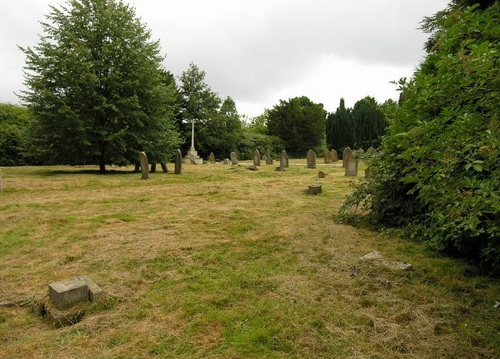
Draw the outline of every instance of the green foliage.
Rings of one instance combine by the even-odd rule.
[[[347,109],[343,98],[342,98],[336,112],[329,114],[326,120],[326,139],[328,147],[334,149],[339,153],[342,153],[343,149],[347,147],[354,148],[355,138],[355,129],[351,114],[352,109]]]
[[[0,166],[14,166],[25,165],[27,161],[25,153],[24,134],[24,130],[30,121],[29,110],[22,106],[10,104],[0,104]]]
[[[161,159],[178,146],[179,138],[173,119],[176,92],[173,87],[166,85],[167,75],[161,66],[160,46],[158,42],[150,40],[150,33],[135,15],[134,9],[116,0],[71,0],[64,6],[51,8],[51,13],[46,16],[47,22],[42,23],[44,33],[38,45],[32,48],[22,49],[26,56],[26,84],[28,89],[21,97],[34,114],[35,121],[30,133],[32,140],[51,163],[99,163],[102,172],[107,164],[126,164],[137,161],[137,152],[146,151],[152,158]]]
[[[231,151],[235,150],[236,146],[241,137],[242,129],[242,123],[233,98],[227,97],[223,102],[218,94],[213,92],[205,80],[206,73],[200,69],[192,62],[189,68],[180,76],[181,84],[181,109],[180,113],[183,124],[186,141],[186,150],[190,147],[191,135],[191,128],[190,121],[195,120],[195,147],[201,155],[206,157],[212,152],[219,158],[228,157]]]
[[[382,106],[377,103],[373,97],[365,97],[355,103],[354,108],[350,109],[345,107],[344,99],[341,99],[340,104],[335,113],[328,114],[326,125],[326,139],[328,147],[336,150],[341,154],[344,148],[349,147],[353,149],[368,148],[372,147],[377,148],[380,146],[380,140],[386,131],[386,123],[385,116],[382,110]]]
[[[272,156],[276,159],[279,155],[281,151],[284,147],[284,143],[279,137],[275,136],[271,136],[263,134],[244,131],[237,145],[238,158],[242,160],[248,159],[252,159],[255,150],[258,149],[261,155],[265,155],[269,149]]]
[[[377,221],[400,226],[419,227],[422,237],[431,240],[438,249],[477,260],[486,269],[493,273],[500,273],[500,127],[498,107],[500,100],[500,73],[498,65],[500,48],[500,4],[496,3],[482,11],[476,6],[465,8],[456,7],[440,13],[426,23],[426,29],[433,29],[433,46],[411,81],[400,80],[401,101],[391,120],[390,133],[384,140],[382,153],[374,160],[368,162],[375,172],[374,177],[363,183],[345,203],[341,213],[345,217],[359,205],[363,205]]]
[[[355,103],[351,113],[354,123],[355,143],[353,148],[362,148],[366,149],[372,147],[377,149],[380,145],[380,139],[385,134],[386,124],[385,118],[375,99],[371,97],[365,97]]]
[[[280,100],[280,104],[273,107],[268,113],[268,134],[279,137],[284,141],[285,148],[289,155],[296,156],[304,156],[309,149],[320,150],[322,141],[324,136],[326,112],[323,108],[323,104],[316,104],[309,100],[306,96],[293,98],[288,101]]]

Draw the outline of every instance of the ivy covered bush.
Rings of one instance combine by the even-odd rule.
[[[388,135],[384,139],[380,150],[366,161],[372,170],[372,177],[362,182],[347,199],[340,211],[340,217],[347,220],[359,217],[360,211],[376,223],[401,228],[410,236],[431,241],[439,250],[472,259],[493,274],[500,275],[500,26],[500,3],[493,1],[480,5],[463,5],[464,1],[455,1],[444,11],[424,20],[422,28],[431,34],[426,46],[428,53],[410,80],[401,80],[399,84],[401,92],[400,102],[387,115],[390,123]]]

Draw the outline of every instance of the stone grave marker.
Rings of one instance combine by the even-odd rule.
[[[351,147],[346,147],[343,151],[343,163],[342,167],[346,167],[348,160],[352,152],[353,151],[349,148]]]
[[[326,147],[324,154],[324,163],[326,164],[330,164],[332,161],[331,157],[331,153]]]
[[[256,166],[260,166],[260,164],[261,158],[260,153],[258,149],[257,148],[254,152],[253,157],[253,165]]]
[[[139,159],[141,170],[141,175],[142,175],[141,179],[148,179],[149,175],[148,162],[147,156],[145,152],[140,152],[139,155]]]
[[[307,194],[314,195],[316,195],[322,193],[322,185],[320,184],[313,184],[308,187]]]
[[[213,164],[214,163],[216,163],[216,159],[214,154],[212,151],[209,156],[209,162]]]
[[[347,160],[345,172],[345,176],[357,176],[358,168],[358,160],[356,151],[354,151],[348,156]]]
[[[64,281],[49,283],[49,296],[52,301],[59,310],[67,309],[79,303],[87,301],[93,302],[100,296],[104,295],[102,289],[97,286],[94,281],[87,276],[79,276]]]
[[[230,156],[231,160],[231,164],[234,165],[238,165],[238,160],[237,156],[235,152],[231,152]]]
[[[182,155],[180,150],[178,148],[175,153],[175,174],[181,174],[182,170]]]
[[[312,168],[312,169],[316,168],[316,154],[313,150],[309,150],[307,153],[307,168]]]
[[[267,150],[266,161],[266,165],[273,165],[273,158],[272,158],[270,150]]]
[[[332,162],[338,162],[338,155],[335,149],[332,149],[330,152],[331,163]]]

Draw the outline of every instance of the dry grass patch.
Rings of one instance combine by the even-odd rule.
[[[423,245],[384,236],[368,230],[335,224],[334,216],[351,186],[340,165],[320,165],[317,170],[306,169],[305,160],[291,160],[288,172],[274,172],[274,166],[261,166],[259,171],[248,171],[248,162],[238,167],[222,165],[185,165],[182,175],[155,173],[146,182],[127,168],[115,168],[113,174],[101,175],[91,168],[49,167],[2,168],[4,192],[0,194],[0,280],[0,302],[13,304],[0,306],[0,358],[247,358],[251,357],[286,358],[495,358],[499,354],[500,326],[495,301],[500,301],[500,287],[497,280],[479,276],[464,263],[434,255]],[[37,313],[37,305],[46,299],[48,283],[82,274],[88,275],[107,292],[106,300],[83,306],[84,316],[75,325],[58,328],[52,326]],[[389,260],[411,262],[412,271],[398,271],[358,258],[371,251],[379,251]],[[322,183],[323,193],[314,197],[304,194],[311,183]],[[327,173],[326,178],[318,179],[319,169]]]

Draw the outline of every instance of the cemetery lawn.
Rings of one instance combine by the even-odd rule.
[[[498,280],[479,275],[476,270],[460,260],[439,256],[422,244],[336,223],[335,215],[350,187],[352,179],[346,178],[340,164],[318,165],[317,169],[307,169],[305,159],[292,160],[287,172],[274,172],[275,166],[261,166],[258,171],[248,171],[249,161],[238,167],[220,164],[202,165],[183,164],[183,175],[173,175],[173,165],[169,164],[170,173],[153,173],[147,181],[129,168],[114,168],[106,175],[99,174],[96,167],[2,167],[3,187],[0,200],[0,358],[500,358],[500,286]],[[67,314],[73,325],[58,326],[48,321],[47,312],[53,310],[48,299],[48,284],[80,275],[89,275],[107,294],[98,302],[79,305]],[[384,260],[412,263],[411,270],[397,270],[385,266],[379,261],[364,261],[359,258],[373,251],[381,252]],[[322,184],[323,194],[306,195],[307,186],[315,183]],[[326,178],[318,178],[319,169],[327,173]]]

